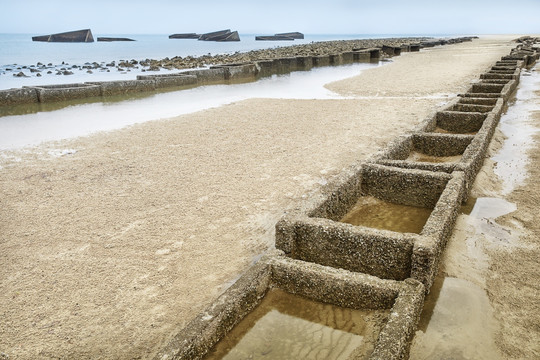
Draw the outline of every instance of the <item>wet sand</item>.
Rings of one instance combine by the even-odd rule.
[[[488,157],[475,182],[469,203],[463,208],[443,256],[438,277],[426,302],[423,314],[411,350],[411,359],[438,359],[442,358],[491,360],[496,359],[535,359],[540,357],[540,268],[538,260],[540,256],[540,227],[536,216],[540,199],[539,168],[540,154],[540,66],[537,65],[534,77],[523,73],[518,90],[518,97],[510,100],[511,106],[503,116],[489,149]]]
[[[283,212],[309,191],[324,184],[342,169],[355,161],[365,159],[396,136],[409,130],[460,92],[465,92],[471,81],[511,49],[511,36],[483,38],[474,42],[435,48],[417,53],[406,53],[389,65],[365,71],[359,76],[327,85],[328,89],[353,98],[324,100],[251,99],[174,118],[134,125],[123,129],[72,140],[46,144],[37,148],[0,153],[0,329],[0,352],[15,358],[150,358],[167,339],[206,306],[260,254],[273,246],[273,226]]]

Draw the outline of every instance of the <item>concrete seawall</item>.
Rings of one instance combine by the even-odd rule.
[[[284,57],[270,60],[261,60],[248,63],[238,63],[217,65],[204,69],[189,70],[171,74],[139,75],[136,80],[106,81],[59,85],[30,86],[19,89],[0,90],[0,106],[11,106],[21,104],[59,102],[66,100],[114,96],[114,95],[141,92],[150,92],[158,90],[189,87],[213,84],[225,84],[236,82],[255,81],[259,78],[276,74],[283,74],[295,71],[303,71],[319,66],[336,66],[358,62],[378,61],[384,52],[387,56],[398,56],[401,52],[402,47],[391,47],[386,45],[381,48],[359,49],[352,51],[315,56]],[[452,39],[444,43],[439,42],[435,45],[443,45],[472,40],[468,37]],[[406,44],[407,49],[412,46],[417,51],[422,47],[432,45],[425,43],[420,44]]]

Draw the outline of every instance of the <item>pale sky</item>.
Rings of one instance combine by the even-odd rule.
[[[187,32],[201,33],[230,28],[241,33],[272,34],[278,32],[297,31],[310,34],[540,34],[540,0],[493,0],[489,1],[467,0],[370,0],[320,0],[302,1],[268,0],[264,1],[246,0],[192,0],[188,1],[162,0],[99,0],[85,1],[37,0],[0,0],[0,33],[24,33],[39,35],[88,28],[95,34],[167,34]]]

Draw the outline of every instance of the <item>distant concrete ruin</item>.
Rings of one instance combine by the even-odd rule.
[[[94,37],[93,39],[92,33],[90,29],[80,30],[67,32],[48,35],[36,36],[32,37],[32,41],[45,42],[83,42],[87,43],[90,42],[94,42]]]

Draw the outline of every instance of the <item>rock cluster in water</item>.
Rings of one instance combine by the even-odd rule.
[[[161,59],[127,60],[121,60],[109,62],[88,62],[81,65],[71,65],[64,62],[60,64],[44,64],[39,62],[35,65],[7,65],[0,68],[0,75],[12,74],[19,77],[28,76],[39,76],[43,73],[61,75],[72,75],[76,71],[83,71],[87,73],[116,71],[121,73],[134,71],[141,72],[151,71],[200,68],[211,65],[250,62],[259,60],[298,56],[313,56],[333,54],[365,48],[371,48],[382,47],[383,45],[399,47],[403,44],[409,44],[421,42],[426,42],[429,38],[396,38],[353,40],[328,41],[279,47],[226,54],[194,56],[179,56]]]

